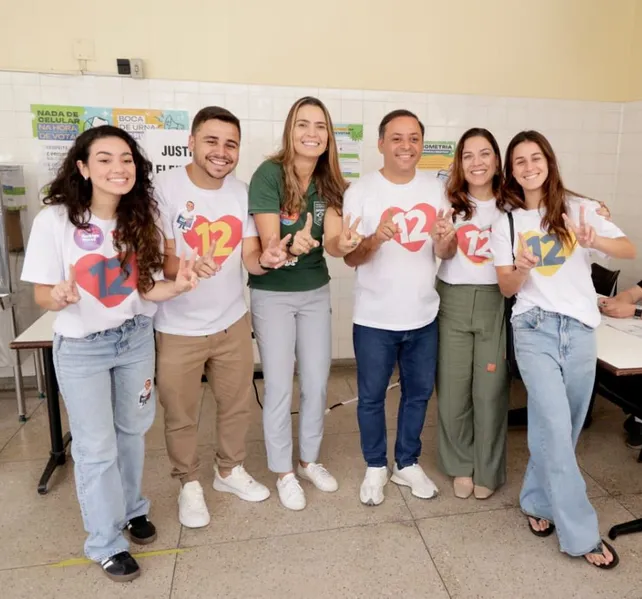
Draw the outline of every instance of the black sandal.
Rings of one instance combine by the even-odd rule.
[[[555,530],[555,525],[551,521],[546,519],[533,516],[528,516],[527,514],[526,519],[527,517],[528,526],[530,530],[535,536],[542,537],[547,537],[551,535]],[[535,519],[538,523],[544,520],[549,521],[549,527],[543,531],[539,530],[535,530],[531,525],[530,518]]]
[[[595,549],[586,554],[587,555],[595,554],[598,555],[604,555],[604,545],[609,550],[613,557],[612,561],[607,564],[597,564],[590,562],[587,563],[601,569],[611,569],[616,567],[619,563],[619,557],[616,551],[610,544],[603,540],[602,539]]]

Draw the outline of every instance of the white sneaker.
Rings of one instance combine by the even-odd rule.
[[[371,506],[375,506],[381,504],[384,500],[384,488],[388,481],[388,467],[367,467],[365,476],[360,488],[360,499],[363,504]]]
[[[396,484],[410,487],[413,495],[419,498],[426,499],[434,498],[438,493],[438,489],[431,479],[427,476],[420,465],[416,464],[399,469],[395,463],[391,480]]]
[[[306,506],[306,501],[304,493],[297,479],[293,473],[289,473],[285,477],[277,479],[277,488],[280,500],[283,506],[291,510],[298,511],[303,510]]]
[[[232,469],[231,473],[227,477],[223,478],[220,474],[217,465],[214,466],[215,476],[213,484],[214,489],[220,492],[228,492],[236,495],[243,500],[251,502],[260,502],[265,500],[270,496],[270,492],[268,488],[257,481],[250,475],[246,471],[242,465],[238,465]]]
[[[307,467],[304,468],[301,464],[298,465],[297,472],[300,478],[311,482],[320,490],[324,492],[334,492],[338,490],[338,482],[321,463],[309,463]]]
[[[204,499],[203,489],[198,481],[192,481],[184,484],[178,496],[179,514],[179,520],[182,525],[189,528],[199,528],[207,526],[210,521],[210,515]]]

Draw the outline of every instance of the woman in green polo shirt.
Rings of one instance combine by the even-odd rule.
[[[294,103],[286,120],[281,150],[259,167],[252,177],[249,190],[249,211],[253,214],[262,245],[266,247],[275,235],[279,240],[291,234],[288,246],[289,262],[283,267],[260,276],[249,275],[253,326],[261,357],[265,381],[263,422],[269,469],[278,474],[277,488],[281,502],[287,509],[300,510],[306,506],[305,496],[294,472],[291,414],[294,363],[296,358],[301,393],[299,425],[299,451],[298,476],[311,482],[322,491],[331,492],[339,488],[336,479],[317,461],[323,434],[326,394],[331,358],[331,310],[328,268],[323,253],[324,229],[341,232],[324,244],[331,255],[342,256],[358,244],[358,237],[342,231],[341,212],[343,193],[347,185],[341,174],[330,114],[317,98],[305,97]]]

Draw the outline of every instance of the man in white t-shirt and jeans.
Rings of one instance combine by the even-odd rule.
[[[360,500],[367,505],[379,505],[384,499],[384,487],[388,481],[387,442],[385,416],[386,390],[395,366],[399,364],[401,392],[392,482],[410,487],[414,496],[427,499],[437,495],[437,488],[418,463],[421,447],[421,438],[428,401],[433,392],[437,357],[437,317],[439,297],[435,289],[436,257],[451,259],[457,248],[449,202],[445,199],[443,184],[433,175],[416,169],[423,150],[424,126],[412,112],[397,110],[385,116],[379,127],[379,148],[384,160],[383,169],[366,175],[348,188],[344,201],[344,214],[361,219],[360,232],[365,238],[359,247],[344,259],[347,264],[356,268],[353,340],[358,372],[358,417],[362,450],[367,466],[365,477],[360,490]]]
[[[189,299],[178,297],[159,305],[155,320],[157,352],[157,384],[159,399],[165,410],[165,432],[168,454],[173,467],[172,476],[179,479],[182,485],[179,497],[179,522],[188,528],[204,527],[211,521],[200,482],[197,433],[202,393],[201,380],[204,371],[217,403],[217,448],[213,487],[218,491],[230,492],[247,501],[262,501],[269,497],[270,491],[246,472],[243,465],[246,454],[245,440],[250,420],[250,405],[254,363],[249,316],[243,293],[244,283],[242,264],[253,274],[262,274],[285,263],[285,250],[274,242],[262,255],[253,219],[248,214],[247,186],[231,174],[239,161],[240,121],[223,107],[209,107],[201,110],[194,118],[189,144],[194,159],[188,166],[167,171],[158,176],[155,184],[165,242],[165,276],[171,279],[176,274],[180,255],[199,253],[194,269],[201,280]]]

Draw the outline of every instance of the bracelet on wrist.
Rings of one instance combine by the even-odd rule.
[[[275,270],[273,267],[268,266],[264,266],[261,262],[261,258],[259,256],[257,263],[258,261],[258,264],[261,269],[266,271]]]

